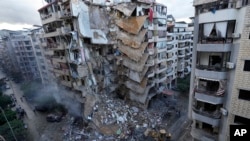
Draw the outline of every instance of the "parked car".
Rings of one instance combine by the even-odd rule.
[[[62,119],[62,117],[58,115],[54,114],[49,114],[48,116],[47,114],[46,120],[49,122],[60,122]]]

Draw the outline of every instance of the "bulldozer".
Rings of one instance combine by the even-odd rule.
[[[168,132],[164,129],[157,130],[153,129],[147,129],[144,133],[145,136],[149,136],[153,138],[157,141],[167,141],[171,140],[171,133]]]

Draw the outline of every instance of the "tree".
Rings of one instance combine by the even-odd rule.
[[[190,75],[187,76],[183,78],[178,78],[177,81],[177,89],[178,89],[182,92],[184,93],[189,91],[190,85]]]
[[[12,101],[10,97],[5,95],[2,95],[2,92],[0,95],[0,107],[2,107],[4,109],[8,107],[8,105],[12,103]]]
[[[9,122],[17,139],[21,141],[22,139],[23,141],[26,135],[26,131],[24,127],[24,123],[23,125],[22,121],[18,120],[13,120]],[[10,128],[8,124],[6,123],[0,126],[0,135],[1,135],[8,141],[15,141],[14,137],[13,136]]]
[[[15,119],[16,119],[16,112],[13,111],[9,109],[5,110],[4,111],[5,115],[8,120],[11,121]],[[0,118],[0,125],[2,125],[6,123],[7,122],[2,112],[1,111]]]

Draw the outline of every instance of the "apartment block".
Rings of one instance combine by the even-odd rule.
[[[40,82],[41,78],[40,71],[39,71],[37,62],[35,54],[34,44],[33,43],[33,39],[36,39],[30,36],[31,33],[28,31],[22,31],[20,34],[11,36],[11,40],[14,52],[15,52],[15,56],[10,56],[12,57],[16,57],[17,63],[20,70],[25,81],[33,80],[39,80]]]
[[[38,28],[28,31],[31,33],[29,34],[32,40],[31,39],[35,58],[36,59],[37,67],[38,71],[40,75],[41,81],[44,84],[48,84],[50,81],[49,72],[48,72],[45,60],[44,53],[42,46],[43,43],[45,42],[43,37],[44,33],[42,28]]]
[[[14,73],[20,73],[20,72],[17,61],[15,57],[15,54],[12,43],[11,38],[14,35],[20,34],[20,31],[1,30],[0,30],[1,46],[2,44],[1,51],[1,65],[3,69],[3,70],[6,74],[10,75]]]
[[[176,77],[177,78],[182,78],[187,75],[190,74],[191,70],[193,43],[193,28],[189,27],[188,23],[184,22],[176,22],[174,17],[172,16],[174,15],[168,15],[167,20],[167,27],[168,25],[167,32],[167,47],[168,45],[167,54],[167,62],[170,66],[167,72],[168,87],[170,88],[175,85],[176,85],[177,81]]]
[[[250,40],[249,36],[250,32],[250,3],[246,0],[194,0],[195,11],[194,24],[194,39],[193,58],[190,93],[189,110],[189,118],[193,120],[191,134],[195,140],[204,140],[222,141],[229,140],[229,125],[249,124],[250,118],[249,110],[250,106],[249,97],[249,87],[250,83],[249,66],[249,51]]]
[[[167,7],[152,1],[139,0],[135,1],[128,0],[106,1],[80,1],[60,0],[56,1],[52,0],[47,0],[48,4],[38,10],[41,17],[41,21],[43,25],[45,42],[43,43],[44,53],[49,71],[54,74],[53,79],[57,81],[60,86],[63,86],[72,92],[71,96],[87,106],[90,97],[96,94],[109,93],[115,93],[123,99],[133,101],[142,107],[146,108],[151,98],[157,94],[159,89],[163,90],[166,85],[168,65],[167,64],[167,31]],[[84,116],[87,117],[89,113],[85,108]]]

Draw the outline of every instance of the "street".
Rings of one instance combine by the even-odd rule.
[[[23,120],[24,120],[24,122],[27,126],[29,133],[28,131],[29,136],[27,137],[32,137],[27,139],[31,140],[40,138],[39,137],[39,134],[34,123],[36,122],[36,116],[32,109],[32,108],[23,97],[21,101],[21,97],[23,96],[23,92],[20,90],[20,86],[14,82],[10,80],[8,82],[7,80],[7,85],[11,86],[10,87],[10,89],[8,89],[5,91],[3,93],[10,96],[13,93],[16,100],[16,107],[21,107],[26,113],[26,115]],[[4,73],[0,73],[6,77]]]

